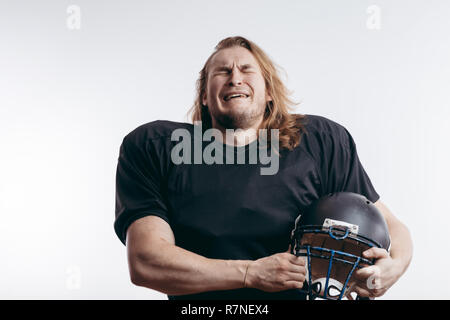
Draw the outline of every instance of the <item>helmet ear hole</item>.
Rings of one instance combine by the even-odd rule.
[[[312,287],[312,291],[316,293],[316,294],[320,294],[322,290],[322,283],[320,282],[317,282],[313,283]]]
[[[340,295],[341,291],[336,286],[330,285],[328,291],[328,296],[331,297],[338,297]]]

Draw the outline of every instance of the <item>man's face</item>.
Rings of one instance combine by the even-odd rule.
[[[236,129],[247,129],[251,127],[257,127],[262,120],[267,101],[272,100],[266,93],[265,82],[258,63],[250,51],[242,47],[233,47],[221,50],[211,59],[208,70],[206,94],[202,97],[202,103],[208,106],[212,119],[213,127],[218,127]]]

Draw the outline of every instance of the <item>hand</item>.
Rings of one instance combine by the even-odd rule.
[[[372,248],[363,252],[363,257],[369,259],[376,259],[375,265],[365,267],[355,271],[354,276],[355,281],[351,285],[346,294],[347,298],[353,299],[350,295],[351,292],[355,292],[361,297],[366,297],[373,298],[382,296],[399,278],[401,274],[401,269],[398,263],[389,254],[385,249],[377,248]]]
[[[292,289],[301,289],[305,280],[306,270],[306,262],[304,257],[296,257],[295,255],[288,252],[283,252],[259,259],[251,262],[247,270],[247,274],[244,286],[258,289],[269,292],[274,292]]]

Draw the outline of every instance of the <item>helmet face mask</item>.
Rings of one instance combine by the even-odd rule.
[[[291,235],[291,252],[297,256],[305,256],[307,264],[306,286],[303,290],[309,299],[316,299],[339,300],[344,298],[354,279],[352,276],[357,269],[367,266],[372,265],[374,261],[366,259],[361,254],[366,250],[372,247],[384,248],[380,241],[385,245],[390,242],[386,224],[382,215],[374,205],[363,196],[354,193],[342,192],[328,195],[320,199],[296,219],[295,227]],[[369,215],[370,219],[361,219],[361,215]],[[372,236],[371,238],[364,235],[364,233]],[[375,233],[369,230],[375,228]],[[372,223],[377,223],[371,227]]]
[[[342,227],[339,237],[332,238],[329,233],[336,237],[336,228],[331,229],[328,234],[321,228],[314,229],[310,225],[301,236],[301,242],[294,241],[293,252],[296,256],[305,256],[307,259],[307,284],[311,283],[308,287],[308,298],[313,299],[320,298],[324,299],[339,300],[345,296],[345,291],[344,287],[348,288],[352,281],[353,272],[358,268],[371,265],[373,262],[362,257],[362,252],[370,247],[369,245],[359,241],[354,238],[349,238],[349,233]]]

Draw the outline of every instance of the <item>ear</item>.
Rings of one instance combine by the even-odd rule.
[[[273,100],[270,94],[266,91],[266,102],[273,101]]]
[[[207,99],[206,94],[203,94],[202,99],[202,103],[203,105],[207,105]]]

